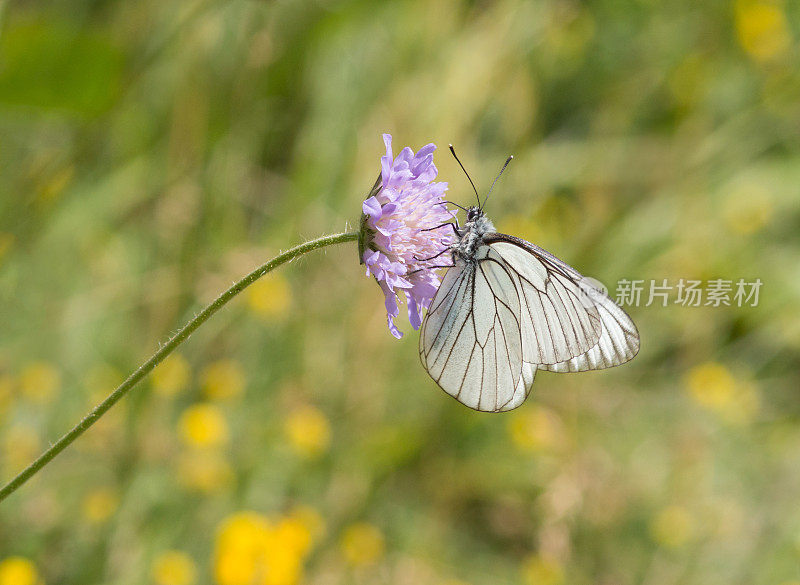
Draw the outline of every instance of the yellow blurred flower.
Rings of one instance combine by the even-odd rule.
[[[557,446],[563,435],[561,424],[556,414],[538,405],[532,405],[524,410],[513,413],[508,422],[508,431],[514,444],[522,450],[536,452],[547,450]]]
[[[218,585],[294,585],[301,580],[303,569],[303,563],[310,547],[311,535],[301,522],[293,518],[284,518],[273,524],[265,517],[254,512],[241,512],[227,518],[221,525],[217,534],[214,559],[214,573]]]
[[[19,376],[19,385],[22,395],[32,402],[39,404],[48,404],[54,399],[61,385],[61,376],[59,370],[49,363],[40,361],[27,364],[22,370]]]
[[[385,541],[382,533],[373,525],[366,523],[357,523],[349,526],[344,530],[340,540],[340,547],[347,562],[354,567],[360,567],[376,563],[385,553]]]
[[[191,370],[189,364],[183,356],[174,352],[169,356],[160,364],[155,369],[152,374],[152,385],[155,392],[163,396],[168,397],[176,395],[187,387],[191,378]]]
[[[189,407],[182,413],[179,422],[180,435],[185,444],[198,448],[208,448],[215,447],[225,444],[229,439],[228,425],[224,415],[217,406],[210,404],[196,404]]]
[[[115,491],[106,487],[92,489],[84,498],[82,506],[84,517],[89,521],[93,523],[101,523],[107,520],[116,511],[119,501],[119,497]]]
[[[330,424],[322,412],[314,407],[307,405],[292,411],[286,420],[285,429],[291,446],[298,452],[304,455],[313,457],[319,455],[328,449],[331,437]]]
[[[563,570],[560,564],[554,559],[535,554],[530,556],[523,562],[522,571],[524,582],[529,585],[560,585],[563,581]]]
[[[18,472],[30,463],[34,458],[40,454],[41,448],[39,437],[35,429],[21,424],[12,427],[6,431],[3,437],[3,456],[2,460],[7,467],[8,472]]]
[[[190,556],[183,552],[176,550],[170,550],[162,553],[155,559],[152,569],[152,574],[154,582],[158,585],[192,585],[196,580],[196,576],[197,572],[195,563]]]
[[[708,362],[692,368],[688,373],[686,378],[688,389],[693,399],[700,404],[707,407],[718,408],[728,402],[731,398],[735,384],[735,380],[727,368],[721,364],[713,362]]]
[[[263,534],[255,531],[255,526],[247,529],[253,533],[250,537],[243,536],[245,529],[241,520],[225,529],[224,535],[218,538],[214,567],[216,581],[220,585],[251,585],[264,583],[268,572],[267,564],[268,546],[266,542],[268,527],[264,528]],[[231,537],[228,533],[239,531],[243,534]]]
[[[274,537],[290,550],[299,556],[304,557],[311,548],[312,538],[311,532],[302,519],[295,517],[288,516],[279,521],[274,529]]]
[[[724,365],[714,362],[707,362],[691,368],[686,376],[685,383],[690,396],[700,405],[718,414],[727,421],[733,423],[748,423],[757,413],[760,406],[760,397],[756,386],[752,382],[736,379]]]
[[[792,40],[787,20],[781,5],[775,1],[753,0],[736,0],[736,27],[738,39],[741,45],[750,56],[759,61],[768,61],[786,54],[791,46]]]
[[[668,548],[677,548],[685,544],[690,540],[694,533],[695,523],[692,514],[682,506],[673,505],[665,508],[658,512],[652,520],[650,524],[650,532],[653,539],[658,544]]]
[[[43,583],[34,564],[29,560],[25,558],[16,556],[3,559],[0,563],[0,585],[40,585]]]
[[[245,387],[245,375],[244,370],[238,362],[233,360],[219,360],[207,366],[203,371],[201,375],[201,383],[204,394],[210,399],[215,400],[222,400],[236,397],[242,394]]]
[[[288,281],[279,273],[273,273],[256,281],[247,290],[247,300],[249,308],[258,315],[266,319],[275,318],[284,315],[291,305],[291,290]]]
[[[212,451],[202,450],[204,451],[192,451],[182,454],[178,461],[177,474],[179,482],[186,488],[206,493],[213,493],[221,491],[227,488],[234,482],[234,472],[228,460],[220,454]]]

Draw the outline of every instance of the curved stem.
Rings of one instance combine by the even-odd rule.
[[[0,502],[20,487],[88,429],[143,378],[171,353],[199,327],[229,301],[262,276],[281,265],[311,251],[330,245],[358,240],[359,232],[348,232],[325,236],[303,243],[284,252],[257,268],[235,283],[187,323],[154,354],[74,427],[51,446],[0,490]]]

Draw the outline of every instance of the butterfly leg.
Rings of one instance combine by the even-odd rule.
[[[459,230],[460,226],[455,222],[447,222],[440,225],[430,228],[423,229],[419,231],[432,231],[441,228],[445,226],[451,226],[454,232],[457,237],[461,237]]]
[[[403,276],[410,276],[416,273],[420,272],[424,270],[430,270],[442,268],[450,268],[456,265],[454,263],[450,265],[443,265],[431,266],[423,268],[422,268],[409,272],[405,275]]]
[[[452,267],[456,265],[455,258],[455,251],[447,249],[442,252],[450,252],[451,256],[452,264],[448,265],[444,265],[430,266],[418,269],[410,272],[405,275],[409,276],[421,271],[425,270],[429,270],[441,268],[448,268]],[[438,256],[442,254],[441,253],[436,255]],[[435,258],[436,256],[432,257]]]
[[[455,262],[454,264],[448,265],[444,265],[432,266],[426,268],[428,269],[433,269],[446,268],[450,268],[455,266]],[[418,272],[416,271],[415,271],[413,272]]]
[[[434,259],[448,252],[452,252],[451,251],[449,247],[442,250],[442,251],[435,255],[428,258],[421,259],[414,256],[413,259],[418,262],[426,262]]]

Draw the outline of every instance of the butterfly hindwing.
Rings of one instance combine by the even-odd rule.
[[[603,325],[603,332],[597,344],[586,353],[558,363],[539,366],[549,371],[561,373],[595,370],[617,366],[631,360],[639,352],[640,340],[637,329],[628,315],[610,299],[605,298],[597,304]]]

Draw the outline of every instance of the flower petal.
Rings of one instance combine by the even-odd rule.
[[[424,310],[428,307],[440,284],[440,279],[436,271],[441,263],[440,257],[449,258],[444,254],[456,241],[451,229],[430,230],[452,220],[456,213],[447,207],[444,199],[447,183],[433,182],[438,172],[433,162],[434,144],[426,144],[416,154],[408,147],[402,149],[396,158],[392,158],[392,136],[383,134],[386,153],[381,159],[382,190],[364,202],[361,209],[368,218],[365,223],[366,250],[362,258],[367,267],[367,273],[377,280],[384,294],[388,326],[393,336],[400,338],[402,334],[395,325],[395,320],[399,315],[398,294],[402,291],[411,325],[415,329],[420,328]]]
[[[374,219],[377,219],[381,217],[381,205],[377,198],[373,196],[364,201],[362,205],[362,209],[363,213],[369,216]]]
[[[416,154],[416,158],[425,157],[428,155],[433,153],[437,148],[435,144],[429,143],[421,148]]]

